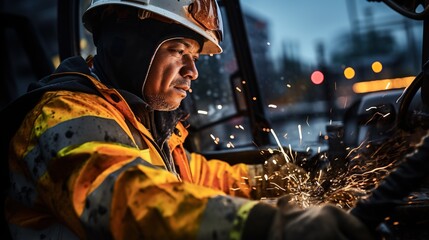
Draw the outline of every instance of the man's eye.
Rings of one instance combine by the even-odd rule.
[[[180,54],[178,55],[183,55],[184,54],[184,50],[178,49],[172,49],[171,51]]]

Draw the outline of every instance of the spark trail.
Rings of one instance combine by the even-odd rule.
[[[339,159],[346,162],[346,171],[340,171],[333,168],[328,159],[326,153],[320,153],[316,159],[306,159],[303,161],[295,156],[291,150],[287,153],[283,150],[273,130],[272,132],[279,146],[279,150],[275,151],[265,162],[264,167],[266,171],[266,188],[261,190],[260,196],[264,199],[274,199],[283,195],[287,195],[291,196],[292,201],[303,208],[324,203],[332,203],[344,209],[349,209],[355,206],[356,202],[361,198],[369,195],[372,190],[377,187],[381,180],[388,176],[390,172],[398,166],[405,155],[409,153],[414,149],[409,140],[411,134],[398,130],[382,143],[365,141],[356,148],[350,149],[346,156],[346,159]],[[321,161],[323,160],[329,164],[325,167],[315,166],[309,167],[302,163],[310,161]]]

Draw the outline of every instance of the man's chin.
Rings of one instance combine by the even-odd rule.
[[[166,112],[171,111],[173,111],[179,108],[177,107],[173,107],[175,108],[163,109],[156,109],[154,110]]]
[[[177,101],[167,102],[165,98],[155,97],[148,97],[147,102],[151,107],[153,109],[159,111],[173,111],[177,109],[180,105],[181,101]]]
[[[165,105],[159,106],[154,107],[152,106],[154,110],[161,111],[173,111],[179,108],[180,105],[179,104],[177,105],[163,104]]]

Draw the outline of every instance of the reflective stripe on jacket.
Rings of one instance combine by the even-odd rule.
[[[247,180],[247,167],[243,164],[232,166],[217,160],[207,161],[202,155],[192,154],[189,160],[182,144],[188,132],[180,123],[177,127],[180,133],[172,135],[168,143],[181,178],[168,171],[157,146],[148,129],[137,120],[124,98],[116,90],[108,88],[89,75],[85,75],[94,85],[101,95],[62,90],[46,92],[36,106],[27,115],[11,142],[11,154],[9,158],[11,181],[11,193],[7,203],[6,214],[11,227],[12,235],[19,239],[51,238],[80,239],[225,239],[240,235],[249,212],[258,202],[233,195],[248,197],[250,190]],[[136,129],[142,139],[136,139],[133,134]]]

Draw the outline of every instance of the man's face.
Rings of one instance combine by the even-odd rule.
[[[143,90],[143,94],[147,102],[153,109],[161,111],[169,111],[177,109],[182,101],[186,96],[191,84],[191,80],[195,80],[198,76],[198,72],[196,68],[195,63],[199,56],[198,52],[200,48],[198,42],[192,39],[185,38],[183,39],[176,39],[167,41],[162,44],[157,51],[149,71],[147,79]]]

